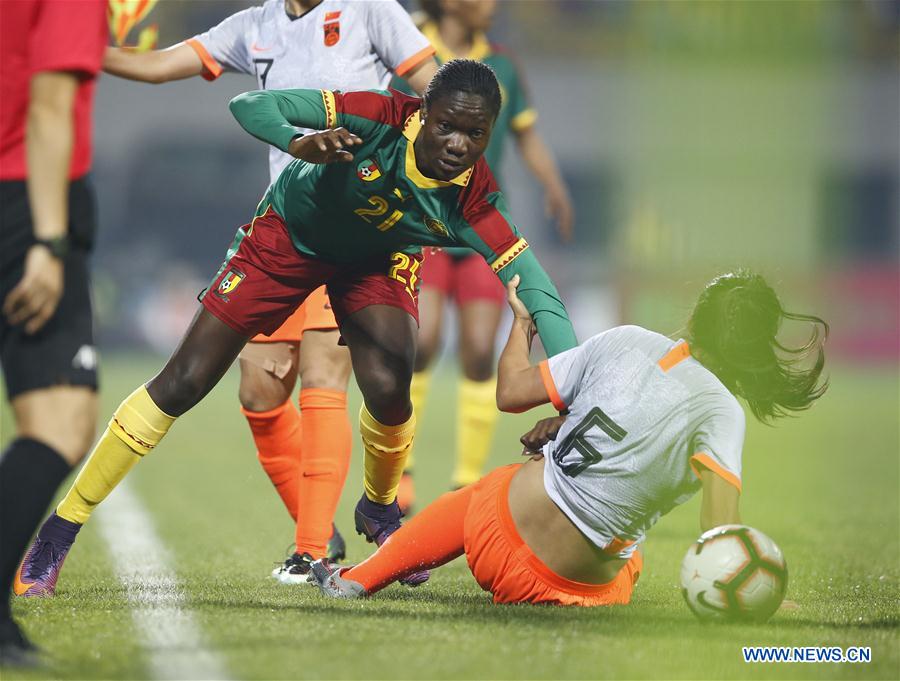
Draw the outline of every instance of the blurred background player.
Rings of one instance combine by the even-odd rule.
[[[91,122],[95,85],[108,35],[105,0],[65,3],[38,0],[0,2],[0,174],[0,304],[0,356],[17,435],[4,450],[0,464],[0,564],[3,591],[0,606],[0,663],[26,663],[33,648],[10,617],[9,594],[27,589],[27,582],[14,578],[18,562],[60,483],[83,457],[93,441],[97,408],[97,359],[93,338],[88,261],[95,230],[94,198],[88,177],[92,159]],[[52,530],[57,538],[70,541],[79,527],[62,522]],[[47,550],[31,556],[36,563],[52,561],[53,556]]]
[[[256,443],[259,460],[295,523],[295,551],[272,575],[286,584],[304,580],[306,561],[326,555],[335,560],[345,557],[344,542],[332,521],[348,470],[352,444],[346,392],[351,369],[348,348],[338,345],[339,333],[324,286],[315,291],[276,332],[254,337],[241,354],[240,403]],[[405,77],[416,92],[421,93],[436,71],[432,48],[396,0],[375,3],[332,0],[271,0],[263,5],[235,13],[210,30],[166,50],[142,52],[109,47],[103,65],[108,73],[133,80],[160,83],[197,76],[213,81],[227,70],[256,76],[259,89],[324,88],[344,91],[385,87],[392,74]],[[270,183],[274,181],[293,157],[274,147],[269,148]],[[299,374],[299,411],[290,399]]]
[[[820,382],[828,327],[820,318],[784,311],[774,290],[758,275],[744,271],[717,277],[702,292],[688,321],[687,340],[674,340],[636,325],[615,327],[533,367],[528,359],[534,324],[516,294],[516,277],[507,286],[514,318],[509,338],[499,362],[497,404],[504,411],[520,412],[548,402],[569,415],[542,420],[521,439],[530,462],[501,467],[474,484],[443,496],[414,518],[370,558],[351,569],[331,568],[324,561],[313,566],[313,575],[323,592],[334,597],[357,598],[372,594],[411,571],[439,566],[465,553],[471,571],[482,588],[491,592],[495,603],[521,602],[589,606],[627,604],[642,568],[641,545],[657,520],[702,489],[701,529],[740,522],[741,463],[745,429],[745,413],[736,398],[741,396],[758,419],[765,422],[809,408],[827,389],[827,381]],[[814,325],[809,341],[796,349],[780,344],[777,335],[785,319]],[[804,369],[797,363],[810,358],[813,366]]]
[[[421,417],[431,381],[430,367],[441,347],[444,304],[452,299],[457,306],[459,330],[458,349],[462,375],[458,386],[455,461],[451,485],[459,487],[479,480],[489,451],[498,414],[495,402],[495,343],[505,299],[503,287],[480,256],[467,248],[427,249],[422,269],[419,346],[411,392],[415,410]],[[438,62],[443,63],[455,58],[466,58],[481,61],[493,69],[500,83],[504,103],[484,156],[503,189],[504,184],[500,173],[504,149],[511,134],[526,166],[544,189],[547,216],[553,217],[562,240],[569,241],[573,226],[573,210],[569,195],[552,154],[535,127],[537,113],[530,103],[525,82],[510,52],[490,42],[487,37],[496,9],[496,0],[421,0],[422,12],[413,17],[435,49]],[[400,506],[408,511],[414,498],[412,454],[400,488]],[[395,86],[405,90],[403,81],[395,81]]]

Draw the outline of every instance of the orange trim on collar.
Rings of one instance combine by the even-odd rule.
[[[560,411],[567,409],[567,406],[559,394],[549,368],[549,364],[548,360],[543,360],[538,365],[542,381],[549,398],[554,407]]]

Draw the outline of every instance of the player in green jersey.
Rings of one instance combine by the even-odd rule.
[[[420,245],[465,245],[480,252],[503,282],[521,275],[520,297],[532,315],[547,351],[555,355],[578,343],[565,309],[553,285],[514,226],[508,220],[504,201],[482,156],[500,105],[500,91],[491,69],[474,61],[457,60],[444,65],[432,80],[422,100],[391,92],[336,92],[316,90],[258,91],[236,97],[230,106],[239,123],[252,134],[300,159],[291,163],[267,192],[252,222],[240,229],[223,265],[202,300],[202,307],[163,370],[121,404],[60,507],[84,520],[142,457],[158,445],[175,420],[199,402],[217,383],[252,335],[276,329],[308,294],[325,283],[364,399],[359,422],[365,451],[365,491],[356,510],[357,530],[380,545],[400,526],[396,491],[416,425],[408,391],[416,350],[416,295]],[[428,577],[419,572],[406,580],[415,585]],[[324,131],[303,136],[294,126]]]
[[[445,305],[454,305],[458,324],[458,355],[461,375],[457,387],[455,463],[450,484],[456,488],[479,480],[488,455],[499,413],[494,402],[495,382],[495,342],[505,302],[504,288],[476,252],[463,248],[426,250],[422,271],[422,288],[419,301],[420,319],[419,344],[411,390],[414,409],[421,418],[431,382],[431,368],[441,346]],[[502,188],[506,189],[500,176],[503,153],[511,137],[521,161],[543,188],[547,214],[554,219],[562,240],[571,238],[573,219],[571,201],[553,155],[536,128],[537,113],[531,102],[522,74],[509,50],[489,41],[486,31],[490,30],[497,4],[494,0],[419,0],[423,11],[413,16],[418,26],[433,47],[439,64],[457,58],[475,59],[492,67],[498,79],[504,100],[484,157]],[[412,473],[414,452],[411,452],[399,491],[399,503],[405,511],[412,505],[414,494]],[[408,83],[395,77],[394,86],[412,95]]]

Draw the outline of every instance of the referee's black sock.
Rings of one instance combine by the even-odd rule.
[[[9,617],[9,596],[15,572],[32,536],[42,519],[59,486],[72,470],[66,460],[52,448],[45,444],[31,438],[18,438],[10,443],[0,458],[0,575],[2,591],[0,595],[0,619]]]

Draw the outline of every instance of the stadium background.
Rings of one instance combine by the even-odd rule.
[[[898,497],[900,317],[898,158],[898,34],[900,5],[893,2],[501,2],[491,37],[516,50],[540,115],[538,124],[556,154],[576,204],[575,243],[563,246],[543,217],[542,195],[509,149],[504,174],[513,214],[564,296],[581,339],[617,323],[635,323],[676,334],[701,286],[711,275],[736,266],[757,267],[775,285],[790,308],[814,311],[833,324],[829,353],[833,389],[814,413],[774,430],[751,426],[747,441],[745,519],[771,533],[802,570],[791,597],[815,601],[829,591],[821,607],[788,621],[810,625],[805,644],[834,639],[862,645],[875,640],[877,666],[855,672],[866,679],[898,676]],[[486,611],[476,587],[458,562],[434,607],[426,591],[389,596],[369,612],[400,630],[447,637],[469,653],[446,659],[426,646],[408,652],[431,660],[430,666],[387,647],[399,670],[362,663],[317,667],[326,647],[294,653],[280,625],[299,611],[326,607],[260,582],[290,538],[290,527],[254,458],[249,432],[237,412],[236,369],[132,478],[194,592],[203,619],[220,628],[210,637],[231,650],[230,668],[237,677],[367,676],[420,677],[734,676],[749,673],[723,652],[709,667],[697,667],[698,656],[669,651],[669,666],[623,649],[633,666],[594,666],[589,649],[565,639],[540,659],[500,659],[467,638],[453,612],[471,613],[479,638],[495,627],[542,651],[557,628],[585,623],[600,644],[621,624],[640,638],[675,645],[662,625],[685,627],[688,639],[708,642],[710,634],[693,630],[673,590],[677,561],[697,527],[693,505],[662,521],[647,544],[651,561],[643,598],[656,620],[642,623],[639,614],[586,616]],[[255,87],[248,77],[227,74],[212,84],[196,80],[151,87],[104,76],[97,89],[95,172],[101,223],[94,268],[99,347],[103,358],[103,415],[161,364],[196,309],[195,297],[219,264],[236,226],[248,218],[267,180],[265,149],[236,126],[225,105],[234,94]],[[90,526],[66,566],[57,602],[19,605],[36,615],[80,611],[82,639],[45,617],[32,622],[36,638],[65,639],[74,664],[62,677],[143,677],[147,662],[139,645],[102,632],[129,631],[128,616],[114,610],[124,602],[100,539]],[[448,351],[418,437],[419,494],[423,502],[446,489],[452,456],[455,366]],[[166,1],[152,11],[164,46],[195,34],[251,3]],[[503,417],[492,452],[492,465],[516,458],[516,438],[534,417]],[[222,598],[247,627],[276,632],[243,645],[238,622],[219,623]],[[350,531],[350,499],[358,494],[360,452],[356,452],[338,522]],[[10,438],[10,411],[2,404],[2,439]],[[848,675],[847,667],[819,668],[817,674]],[[252,653],[276,645],[267,663]],[[357,541],[350,547],[357,559],[368,551]],[[216,552],[208,567],[196,551]]]

